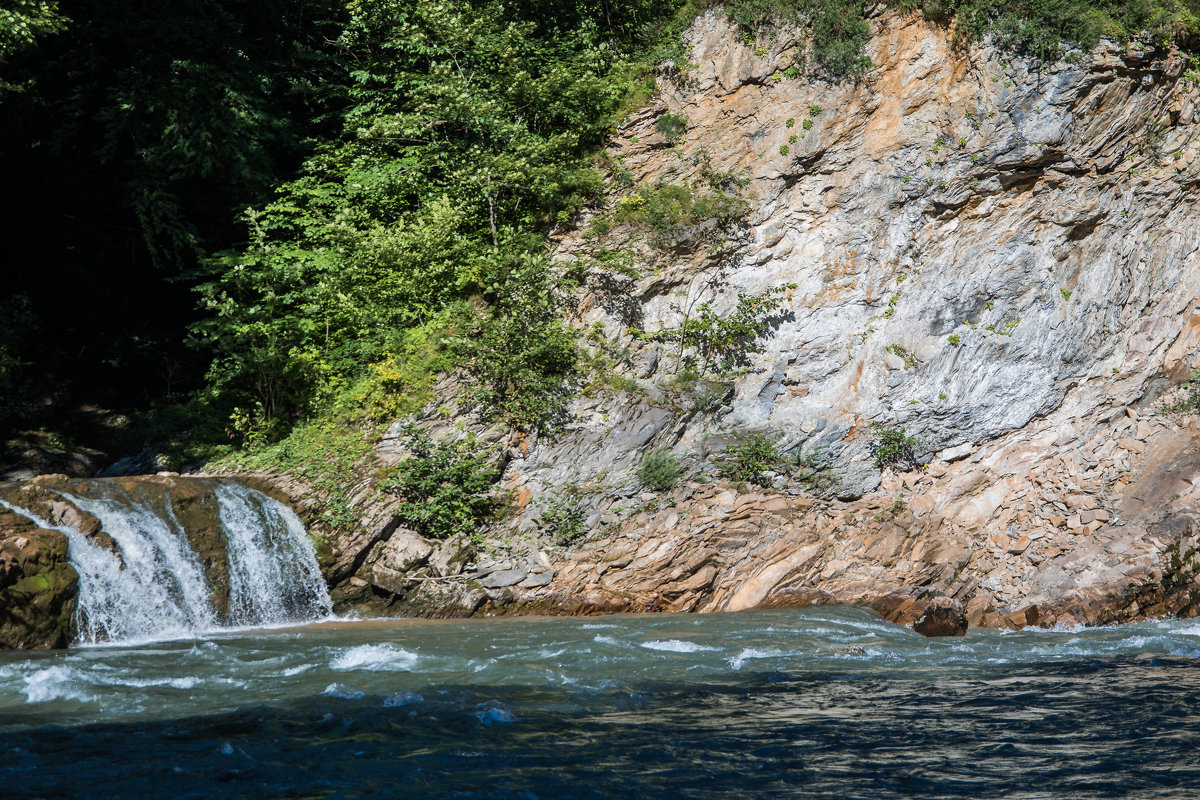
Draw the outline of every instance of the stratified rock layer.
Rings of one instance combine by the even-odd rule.
[[[294,505],[321,539],[318,554],[338,608],[418,615],[707,611],[845,603],[871,606],[884,618],[946,635],[973,626],[1088,624],[1198,613],[1200,559],[1200,420],[1166,412],[1200,358],[1200,224],[1196,223],[1200,130],[1200,82],[1179,54],[1103,45],[1047,66],[985,46],[955,46],[947,29],[893,13],[878,18],[867,50],[876,67],[862,80],[786,79],[799,39],[785,30],[751,46],[719,11],[709,11],[685,34],[693,67],[685,74],[663,65],[660,98],[625,124],[609,146],[610,165],[631,188],[614,190],[604,216],[631,190],[660,183],[737,190],[749,210],[744,220],[723,229],[713,220],[653,233],[619,224],[595,238],[589,217],[555,237],[556,257],[569,262],[603,246],[631,253],[644,276],[625,285],[619,277],[589,281],[571,319],[621,380],[598,380],[571,401],[564,426],[543,437],[490,427],[458,402],[463,386],[447,375],[417,422],[438,437],[460,436],[465,427],[496,449],[512,514],[477,541],[426,541],[401,523],[397,501],[373,485],[378,470],[405,458],[402,420],[386,433],[342,499],[362,520],[356,528],[332,528],[320,518],[327,499],[293,475],[250,477]],[[687,377],[676,345],[638,334],[675,328],[702,303],[728,313],[739,296],[792,285],[780,312],[735,373]],[[723,450],[755,434],[771,436],[783,450],[823,469],[816,485],[776,469],[761,476],[762,489],[720,478]],[[906,428],[927,467],[903,473],[876,467],[871,449],[872,422]],[[684,477],[675,489],[653,493],[637,483],[637,468],[654,449],[676,457]],[[583,529],[572,539],[543,514],[562,497],[573,497]],[[667,111],[688,118],[686,135],[668,143],[653,125]]]
[[[912,17],[884,16],[867,50],[877,67],[861,82],[783,78],[797,40],[782,31],[765,50],[746,45],[723,15],[710,11],[687,32],[695,67],[684,77],[664,70],[662,98],[623,127],[608,153],[635,185],[712,183],[714,174],[742,175],[749,216],[723,232],[710,223],[651,236],[625,225],[589,241],[587,221],[558,239],[558,256],[569,260],[599,245],[633,251],[645,274],[624,293],[594,282],[579,305],[577,324],[602,333],[608,350],[636,379],[636,388],[576,398],[567,425],[549,438],[490,436],[507,449],[504,483],[517,513],[492,538],[495,558],[541,577],[510,584],[511,574],[481,583],[481,611],[576,613],[622,610],[724,610],[819,603],[861,603],[908,625],[950,602],[974,625],[1089,624],[1197,612],[1199,429],[1195,417],[1164,413],[1200,356],[1200,224],[1196,223],[1200,89],[1180,55],[1105,45],[1043,68],[985,46],[955,48],[946,30]],[[743,371],[709,382],[680,381],[676,345],[648,341],[633,332],[669,329],[701,301],[728,312],[740,292],[755,293],[790,283],[797,286]],[[825,464],[831,486],[815,495],[783,474],[764,476],[770,490],[742,490],[716,477],[722,449],[755,433],[778,437],[781,448]],[[352,575],[378,596],[411,597],[400,566],[415,550],[388,537],[401,535],[385,508],[364,499],[374,514],[369,545],[347,536],[338,581]],[[928,468],[901,474],[875,468],[868,423],[896,424],[923,441]],[[583,489],[584,544],[557,549],[541,516],[547,498],[569,486]],[[691,479],[669,493],[646,492],[633,477],[644,456],[656,448],[674,453]],[[448,382],[420,423],[446,436],[464,419]],[[652,124],[664,112],[682,113],[690,123],[682,140],[668,144]],[[487,575],[431,575],[441,587]],[[401,457],[390,437],[378,449],[384,463]]]

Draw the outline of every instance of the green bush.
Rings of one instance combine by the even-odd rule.
[[[904,427],[888,426],[880,422],[871,422],[870,429],[872,438],[870,449],[876,467],[882,469],[888,466],[913,469],[921,466],[918,459],[919,451],[928,447],[927,442],[907,435]]]
[[[701,303],[693,314],[686,317],[680,327],[649,334],[645,337],[653,341],[678,343],[676,369],[695,367],[698,375],[704,376],[711,367],[729,369],[744,359],[748,353],[761,351],[762,346],[759,340],[766,335],[773,320],[777,319],[787,298],[787,293],[796,288],[796,284],[785,284],[753,295],[740,293],[735,308],[724,316],[715,312],[709,303]],[[686,364],[682,356],[686,350],[691,350],[694,355]]]
[[[721,470],[722,476],[733,481],[750,483],[764,487],[770,486],[771,481],[762,475],[767,471],[779,471],[782,465],[782,458],[778,448],[778,438],[754,433],[741,444],[728,447],[725,451],[726,461]]]
[[[653,491],[666,491],[672,489],[677,483],[681,471],[681,467],[677,459],[670,453],[664,450],[653,450],[644,457],[637,471],[637,478],[644,487]]]
[[[557,310],[552,275],[544,255],[526,256],[519,259],[493,285],[488,297],[490,304],[485,311],[472,313],[464,325],[467,335],[454,341],[454,349],[472,383],[471,396],[489,410],[517,427],[536,429],[552,425],[564,406],[568,394],[566,383],[576,375],[578,365],[577,332],[563,323]]]
[[[553,490],[543,502],[544,509],[539,518],[540,523],[557,545],[564,546],[576,541],[584,532],[585,514],[580,503],[583,492],[578,486],[568,485],[559,490]]]
[[[499,476],[495,468],[493,452],[471,434],[457,441],[434,441],[426,431],[411,425],[405,432],[402,441],[411,453],[410,457],[396,465],[390,474],[382,477],[378,485],[384,491],[402,499],[397,515],[403,523],[424,536],[440,539],[463,533],[477,539],[481,527],[495,515],[499,504],[492,494],[493,485]]]
[[[745,200],[717,189],[709,190],[697,186],[691,187],[663,182],[642,186],[633,193],[620,199],[612,213],[595,219],[592,224],[593,232],[603,234],[616,225],[625,224],[651,231],[656,235],[652,241],[657,245],[665,246],[678,239],[686,230],[707,220],[714,220],[719,228],[742,219],[750,208]]]
[[[674,143],[687,131],[688,119],[682,114],[667,113],[662,115],[655,120],[654,127],[664,138],[669,143]]]

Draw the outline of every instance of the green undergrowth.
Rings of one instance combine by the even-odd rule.
[[[289,473],[309,484],[315,490],[318,503],[316,513],[320,520],[335,529],[351,529],[358,521],[358,513],[349,503],[351,490],[375,464],[374,446],[378,438],[378,428],[346,415],[328,415],[296,425],[283,440],[274,443],[253,445],[228,453],[210,462],[209,469],[249,472]]]
[[[494,495],[494,484],[498,477],[494,449],[469,434],[459,439],[434,440],[428,433],[412,425],[405,432],[402,441],[409,451],[409,457],[381,473],[378,483],[379,490],[402,499],[396,514],[406,526],[425,536],[439,539],[461,534],[477,539],[482,526],[497,515],[504,503]]]
[[[773,473],[799,483],[811,491],[826,490],[832,483],[833,477],[821,454],[805,454],[797,450],[791,453],[786,453],[780,449],[780,435],[770,436],[763,434],[752,434],[739,444],[732,445],[725,450],[720,470],[723,478],[739,484],[751,484],[770,489],[775,478],[767,475]]]
[[[1164,413],[1176,415],[1188,415],[1200,412],[1200,370],[1192,370],[1189,374],[1189,378],[1183,385],[1176,400],[1163,406]]]

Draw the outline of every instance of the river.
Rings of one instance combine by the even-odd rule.
[[[710,798],[1196,798],[1200,784],[1200,622],[1182,620],[1083,630],[971,631],[965,638],[928,640],[853,608],[700,615],[629,615],[595,618],[511,618],[456,621],[328,621],[302,627],[228,630],[171,642],[0,654],[0,795],[6,798],[345,798],[392,797],[532,798],[683,797]]]

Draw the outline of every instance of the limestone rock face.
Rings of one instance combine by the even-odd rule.
[[[1110,43],[1044,66],[983,45],[955,47],[946,29],[891,12],[875,20],[868,52],[876,66],[863,80],[832,82],[811,75],[785,79],[798,39],[781,30],[765,51],[745,45],[726,17],[715,11],[700,17],[688,32],[690,72],[660,71],[660,98],[625,123],[609,146],[610,162],[629,184],[554,241],[557,258],[571,261],[603,247],[630,253],[642,276],[624,286],[614,275],[587,283],[572,318],[623,379],[573,398],[563,426],[548,436],[508,435],[456,407],[454,378],[442,380],[438,400],[415,420],[440,437],[465,424],[498,450],[513,514],[489,532],[493,563],[468,567],[438,546],[425,563],[385,575],[395,515],[365,482],[352,496],[366,520],[361,529],[332,535],[323,565],[329,578],[413,613],[712,611],[835,603],[866,604],[894,622],[956,632],[962,627],[1096,623],[1200,612],[1200,417],[1169,412],[1191,370],[1200,366],[1200,90],[1179,54],[1120,48]],[[676,328],[703,304],[723,315],[748,295],[793,284],[781,309],[734,369],[690,376],[677,344],[640,335]],[[746,217],[723,228],[711,219],[664,233],[617,224],[595,237],[590,219],[610,212],[627,193],[659,182],[739,194]],[[811,471],[770,468],[748,486],[719,477],[726,448],[762,433]],[[905,428],[925,469],[903,472],[875,466],[872,422]],[[678,486],[655,493],[638,483],[637,468],[654,449],[668,452],[682,467]],[[546,519],[547,499],[572,497],[583,531],[565,545]],[[686,135],[668,144],[653,125],[667,111],[688,118]],[[381,464],[404,457],[390,432],[376,448]]]
[[[723,14],[702,16],[686,35],[695,67],[685,77],[663,78],[659,102],[628,121],[608,151],[636,185],[711,185],[713,173],[742,176],[749,213],[742,223],[717,232],[698,226],[664,243],[625,225],[589,241],[586,223],[559,238],[558,255],[569,260],[598,245],[629,250],[645,269],[621,303],[595,285],[579,306],[579,325],[604,331],[611,352],[624,352],[637,389],[577,399],[565,431],[524,445],[507,466],[504,486],[528,501],[510,524],[510,535],[539,533],[537,499],[566,484],[585,487],[588,542],[560,555],[554,581],[523,596],[529,604],[576,613],[587,610],[717,610],[906,598],[896,621],[916,623],[933,597],[951,598],[972,626],[1087,623],[1196,612],[1194,519],[1200,519],[1200,426],[1195,417],[1164,413],[1179,384],[1200,361],[1200,150],[1200,92],[1177,53],[1127,50],[1109,43],[1043,68],[987,46],[954,47],[945,31],[914,16],[884,15],[867,50],[877,67],[861,82],[782,78],[796,39],[780,32],[766,54],[745,46]],[[670,329],[701,302],[727,313],[737,296],[795,283],[783,310],[736,373],[721,377],[719,396],[702,403],[680,386],[676,345],[644,340],[628,332]],[[780,449],[825,463],[828,485],[816,493],[777,475],[767,490],[715,480],[722,449],[755,433],[778,437]],[[869,423],[879,421],[921,439],[929,469],[900,474],[873,464]],[[691,481],[668,493],[644,495],[634,472],[652,448],[674,453]],[[669,146],[652,125],[666,111],[688,118],[686,136]]]

